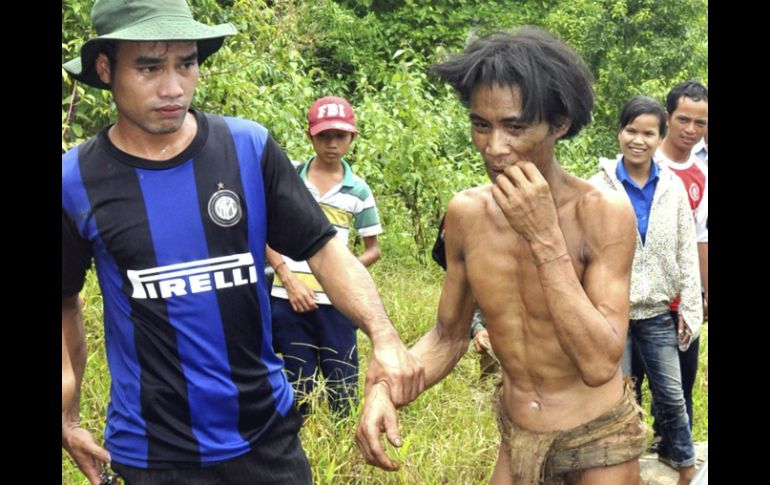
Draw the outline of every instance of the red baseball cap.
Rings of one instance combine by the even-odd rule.
[[[320,132],[327,130],[334,129],[353,133],[357,133],[355,114],[349,102],[343,98],[334,96],[329,96],[318,99],[314,102],[308,112],[307,117],[309,123],[309,127],[308,131],[310,136],[314,136]]]

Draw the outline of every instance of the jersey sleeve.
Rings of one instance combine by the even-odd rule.
[[[335,235],[336,231],[304,185],[291,162],[277,143],[268,135],[262,162],[262,171],[264,179],[268,230],[267,242],[273,249],[295,260],[306,260],[314,254],[331,238]]]
[[[696,241],[699,243],[708,243],[708,227],[707,223],[708,217],[708,179],[706,179],[705,187],[702,199],[694,212],[696,231]]]
[[[89,243],[78,232],[74,223],[62,207],[62,298],[76,294],[81,290],[84,284],[86,274],[91,262],[91,253]]]
[[[366,237],[375,236],[383,232],[374,198],[371,189],[364,183],[366,196],[359,205],[358,209],[354,215],[354,226],[356,230],[361,237]]]

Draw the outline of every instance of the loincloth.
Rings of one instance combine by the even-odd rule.
[[[497,396],[498,426],[501,432],[503,445],[508,449],[513,483],[520,485],[555,485],[564,484],[567,473],[591,468],[615,465],[637,458],[645,452],[648,429],[640,418],[641,410],[635,401],[633,389],[626,383],[623,397],[616,406],[594,420],[569,430],[538,433],[525,430],[514,424],[507,415],[502,403],[502,387],[498,389]]]

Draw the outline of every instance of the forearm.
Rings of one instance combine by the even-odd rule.
[[[427,333],[409,350],[423,365],[425,369],[425,377],[426,389],[438,382],[451,372],[459,360],[465,353],[468,348],[467,332],[463,332],[459,335],[451,335],[445,331],[441,331],[438,323]]]
[[[285,262],[281,254],[274,250],[268,245],[266,247],[266,258],[269,265],[277,272],[279,266],[285,266]]]
[[[97,444],[90,433],[80,426],[79,407],[80,388],[85,368],[87,356],[85,336],[79,295],[75,295],[62,299],[62,415],[61,444],[91,483],[100,483],[101,464],[110,463],[110,456],[107,450]]]
[[[77,378],[74,371],[67,346],[63,329],[62,332],[62,396],[63,410],[65,405],[69,405],[74,399],[77,392]]]
[[[381,251],[378,245],[374,245],[366,248],[362,254],[358,256],[358,260],[367,268],[380,259],[381,255]]]
[[[286,263],[282,255],[268,246],[266,248],[266,258],[269,264],[272,266],[275,273],[281,280],[288,291],[294,291],[296,278]]]
[[[425,369],[426,388],[433,385],[449,373],[468,349],[468,334],[474,310],[478,310],[472,296],[464,271],[464,267],[455,261],[450,253],[450,263],[440,298],[436,323],[409,351],[422,362]]]
[[[79,425],[79,406],[80,390],[87,359],[86,343],[80,304],[78,295],[62,299],[62,427]]]
[[[547,306],[561,347],[578,369],[584,382],[590,386],[597,386],[606,382],[614,376],[622,356],[625,335],[620,334],[605,315],[589,298],[577,277],[571,260],[568,254],[564,254],[537,266],[537,270]],[[628,322],[628,297],[626,292],[624,308],[607,308],[605,313],[622,314],[621,318]]]

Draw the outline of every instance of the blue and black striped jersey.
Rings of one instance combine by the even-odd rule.
[[[103,297],[106,350],[112,380],[105,436],[108,449],[115,461],[137,467],[163,468],[219,462],[248,452],[275,421],[283,418],[293,404],[293,393],[282,372],[282,361],[273,353],[269,297],[263,275],[266,242],[281,253],[306,260],[336,233],[298,177],[289,160],[260,124],[240,119],[213,116],[194,111],[199,130],[189,147],[171,160],[159,162],[137,158],[120,151],[110,141],[106,130],[62,156],[62,296],[72,295],[80,291],[93,258]]]

